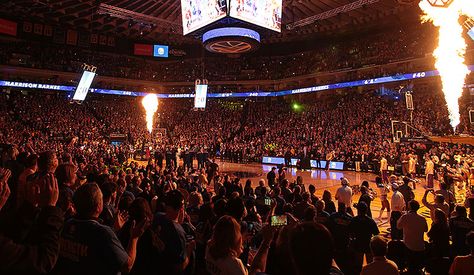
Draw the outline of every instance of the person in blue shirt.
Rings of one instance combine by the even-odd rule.
[[[159,235],[161,240],[164,244],[164,249],[158,256],[156,266],[160,268],[160,274],[192,274],[193,262],[193,255],[195,247],[195,241],[191,238],[187,238],[185,231],[181,224],[183,223],[185,214],[184,197],[182,193],[178,190],[172,190],[165,194],[164,201],[164,212],[160,212],[155,215],[153,223],[153,230]]]
[[[103,209],[103,200],[102,193],[96,183],[90,183],[81,186],[75,193],[73,199],[77,214],[75,217],[66,222],[60,240],[60,255],[56,269],[58,274],[117,274],[130,272],[135,260],[137,243],[138,239],[143,233],[147,226],[147,222],[143,222],[139,224],[134,223],[131,227],[130,240],[126,248],[123,247],[113,230],[108,226],[102,224],[97,220]]]

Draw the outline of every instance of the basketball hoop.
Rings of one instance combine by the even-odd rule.
[[[446,8],[455,0],[427,0],[431,6],[435,7],[439,7]]]

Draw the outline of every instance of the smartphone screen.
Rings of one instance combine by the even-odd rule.
[[[265,205],[270,206],[271,204],[271,199],[269,198],[265,198]]]
[[[278,216],[272,216],[271,219],[271,226],[283,226],[287,225],[287,216],[285,215],[282,215]]]

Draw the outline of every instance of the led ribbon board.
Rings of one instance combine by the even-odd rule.
[[[438,71],[430,71],[413,73],[370,79],[346,82],[296,89],[272,92],[258,91],[253,91],[237,93],[208,93],[206,97],[213,98],[232,98],[255,97],[272,97],[289,95],[294,94],[308,93],[336,89],[379,84],[417,79],[439,76]],[[77,88],[73,86],[56,85],[37,83],[0,80],[0,87],[24,88],[33,89],[55,90],[60,91],[73,91]],[[144,92],[117,90],[105,89],[90,88],[89,92],[93,93],[130,96],[144,96],[148,94]],[[157,98],[194,98],[194,94],[157,94]],[[474,65],[467,66],[471,72],[474,71]]]

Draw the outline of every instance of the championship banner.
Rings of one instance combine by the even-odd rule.
[[[33,28],[33,24],[30,22],[23,22],[23,32],[26,33],[31,33]]]
[[[53,27],[49,25],[45,25],[43,29],[43,32],[44,36],[51,37],[53,32],[52,28]]]
[[[110,36],[109,36],[107,40],[107,45],[113,47],[115,47],[115,38]]]
[[[134,55],[148,56],[152,56],[153,54],[153,45],[147,44],[134,44]]]
[[[43,25],[38,23],[35,23],[34,26],[34,33],[38,35],[43,35]]]
[[[73,30],[67,30],[66,40],[66,44],[69,45],[77,45],[78,35],[77,31]]]
[[[80,33],[78,37],[78,46],[83,47],[89,47],[90,45],[90,38],[89,34],[85,33]]]
[[[64,44],[65,40],[65,36],[66,36],[65,30],[57,28],[55,28],[53,35],[53,42],[57,44]]]
[[[15,36],[17,35],[17,23],[15,22],[3,19],[0,19],[0,33]]]
[[[93,44],[97,44],[98,42],[98,34],[91,34],[90,39],[90,43]]]
[[[99,35],[99,44],[102,45],[107,45],[107,36],[103,35]]]

